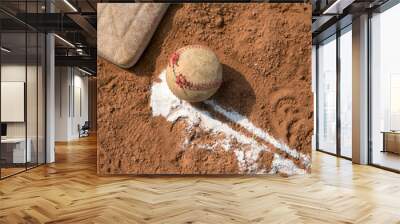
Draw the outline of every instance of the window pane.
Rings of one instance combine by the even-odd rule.
[[[318,122],[318,149],[332,153],[336,153],[336,41],[335,36],[329,39],[326,43],[321,44],[318,49]]]
[[[38,124],[38,163],[41,164],[45,163],[45,80],[45,56],[46,58],[45,49],[45,36],[43,33],[39,33],[38,54],[39,59],[38,68]]]
[[[38,40],[36,32],[28,32],[27,35],[28,61],[27,62],[27,78],[26,82],[27,90],[26,100],[27,108],[26,106],[27,116],[27,141],[31,152],[30,155],[30,160],[27,164],[29,168],[37,165],[37,134],[38,130],[37,121],[37,102],[37,79],[38,69],[37,64],[38,60],[37,53],[37,42]]]
[[[26,32],[19,32],[17,33],[1,33],[1,44],[3,48],[8,49],[7,51],[1,50],[1,123],[2,127],[1,156],[2,178],[25,170],[25,163],[30,161],[30,148],[26,141],[25,101],[26,81]]]
[[[36,166],[38,162],[38,141],[37,137],[38,127],[38,98],[38,91],[37,87],[38,79],[38,34],[35,30],[27,29],[27,74],[26,87],[27,91],[26,96],[26,104],[27,122],[26,120],[27,128],[27,143],[29,144],[28,148],[31,151],[30,156],[30,160],[27,164],[27,167],[30,168]],[[37,1],[33,1],[31,2],[27,2],[26,13],[36,13],[39,11]]]
[[[400,38],[400,33],[397,27],[400,20],[400,3],[392,8],[379,14],[374,15],[371,20],[372,38],[372,54],[371,95],[372,145],[372,163],[398,170],[400,170],[400,114],[399,109],[400,83],[400,67],[399,58],[400,46],[399,42]]]
[[[45,71],[44,67],[45,63],[45,35],[36,31],[32,28],[0,11],[0,17],[8,23],[3,23],[0,30],[1,58],[0,62],[1,68],[1,124],[2,140],[0,146],[0,177],[3,178],[34,166],[45,161]],[[0,1],[0,6],[5,8],[12,14],[22,16],[26,13],[33,13],[44,12],[45,0],[35,1]]]
[[[347,157],[352,158],[352,33],[350,29],[349,31],[341,35],[340,40],[340,70],[340,107],[341,135],[341,145],[340,149],[341,151],[341,155]]]

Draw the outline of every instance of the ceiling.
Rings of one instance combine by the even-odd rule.
[[[101,0],[47,0],[47,6],[45,0],[0,0],[0,19],[2,31],[9,34],[3,35],[3,45],[14,49],[13,54],[16,56],[26,54],[24,46],[25,44],[24,33],[27,27],[29,31],[49,32],[53,32],[58,35],[55,40],[56,65],[63,65],[78,66],[96,72],[97,48],[97,20],[96,3],[101,2],[131,2],[133,1]],[[313,6],[312,29],[314,43],[332,34],[341,26],[346,26],[347,23],[351,23],[351,17],[363,12],[373,9],[387,2],[389,0],[310,0]],[[30,53],[34,53],[36,46],[28,40],[28,59]],[[294,1],[296,0],[282,0],[283,2]],[[272,0],[276,3],[280,0]]]
[[[41,61],[44,54],[45,44],[43,39],[44,35],[37,33],[27,33],[27,35],[24,33],[2,33],[1,38],[2,46],[11,51],[7,52],[2,51],[2,62],[16,64],[25,64],[25,62],[35,64],[39,61]]]
[[[351,24],[353,17],[356,17],[363,13],[374,12],[378,8],[384,4],[391,1],[398,1],[396,0],[312,0],[311,2],[313,6],[312,29],[313,40],[313,44],[316,44],[334,34],[338,30],[342,29],[347,26]]]
[[[94,74],[96,73],[97,46],[97,33],[96,29],[97,23],[96,0],[48,0],[46,5],[46,0],[0,0],[0,19],[2,30],[2,45],[13,50],[7,54],[7,58],[17,60],[25,57],[29,58],[33,58],[37,49],[35,43],[30,43],[33,36],[28,33],[27,38],[28,44],[25,43],[25,31],[37,33],[50,32],[55,33],[55,43],[56,65],[80,67]]]

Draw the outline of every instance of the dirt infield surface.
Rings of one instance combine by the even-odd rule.
[[[103,175],[114,174],[217,174],[280,173],[284,175],[294,174],[293,167],[283,168],[288,164],[306,172],[310,172],[310,164],[311,148],[311,139],[313,131],[313,98],[311,90],[311,4],[293,4],[254,3],[250,4],[171,4],[150,43],[139,61],[132,69],[124,70],[98,57],[98,173]],[[193,127],[188,131],[189,123],[183,119],[178,119],[172,122],[161,116],[153,116],[151,104],[152,85],[161,82],[160,75],[166,67],[170,55],[179,48],[191,44],[199,44],[207,46],[214,50],[223,65],[223,82],[221,87],[211,100],[228,111],[233,111],[248,119],[250,123],[294,151],[288,151],[251,133],[242,126],[217,112],[208,104],[203,103],[193,104],[193,108],[208,112],[212,118],[229,126],[232,130],[258,142],[268,149],[258,153],[251,169],[245,155],[244,163],[240,163],[237,148],[242,148],[246,156],[246,144],[230,139],[230,149],[225,149],[220,145],[213,148],[200,147],[228,138],[225,133],[213,133],[200,127]],[[278,164],[273,161],[279,157],[280,161],[287,161]]]

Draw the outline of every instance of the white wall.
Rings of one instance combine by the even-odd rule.
[[[8,82],[2,81],[1,84],[1,122],[25,122],[24,116],[25,100],[25,82]],[[36,105],[33,107],[36,108]]]
[[[6,64],[1,66],[1,77],[2,81],[20,81],[25,82],[25,63],[24,65],[12,64]],[[28,70],[33,68],[28,66]]]
[[[71,121],[71,134],[73,138],[77,138],[79,134],[78,131],[78,125],[83,125],[85,121],[88,121],[88,78],[86,77],[81,76],[82,73],[78,73],[78,76],[76,73],[77,70],[75,70],[74,80],[73,87],[74,85],[74,90],[73,94],[75,94],[76,95],[72,96],[74,100],[74,107],[72,108],[72,112],[73,118]]]
[[[13,64],[10,64],[6,65],[2,65],[1,68],[1,81],[18,81],[25,82],[25,73],[26,73],[25,69],[25,64],[23,65]],[[25,137],[25,123],[23,122],[10,122],[12,123],[7,123],[7,137]],[[1,108],[2,110],[6,110],[6,108]],[[28,70],[32,69],[28,67]]]
[[[70,80],[69,71],[69,67],[56,67],[55,70],[55,141],[68,141],[69,123],[68,125],[69,117],[69,96],[68,96]]]
[[[26,74],[26,69],[27,69],[27,72],[30,86],[36,86],[36,80],[34,80],[29,76],[33,73],[36,77],[36,67],[32,66],[27,66],[27,68],[23,65],[13,64],[5,64],[1,66],[1,80],[6,82],[11,81],[26,82],[25,78]],[[37,102],[36,101],[36,88],[27,88],[27,98],[28,96],[27,102],[29,109],[27,114],[28,124],[28,128],[35,126],[34,128],[36,131],[36,121],[37,117],[36,113],[30,113],[32,110],[36,111]],[[7,122],[7,137],[25,137],[25,122]],[[3,110],[7,110],[7,108],[0,108]],[[30,131],[28,129],[28,138],[29,136]],[[32,121],[35,124],[31,124]]]
[[[55,141],[67,141],[79,138],[78,125],[83,125],[85,121],[88,121],[88,78],[75,68],[69,67],[56,67],[56,79],[55,86],[56,84],[55,99]]]

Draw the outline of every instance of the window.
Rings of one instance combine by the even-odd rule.
[[[374,14],[371,20],[371,70],[370,117],[371,123],[370,128],[370,135],[372,143],[370,158],[372,164],[396,170],[400,170],[400,63],[399,59],[400,45],[400,32],[398,28],[398,23],[400,20],[400,4],[399,4],[381,13]]]
[[[6,19],[10,22],[0,24],[0,44],[1,48],[0,67],[0,86],[1,98],[0,96],[1,128],[2,136],[0,147],[0,178],[4,178],[37,166],[41,164],[45,163],[45,69],[45,35],[17,20],[6,13],[0,12],[0,17]],[[44,5],[44,1],[24,2],[10,2],[1,2],[0,6],[4,6],[9,5],[13,6],[18,5],[18,13],[36,13],[43,9],[39,6]]]
[[[341,31],[340,42],[340,154],[345,157],[352,158],[352,38],[351,25]]]
[[[318,67],[318,100],[317,104],[318,122],[317,145],[317,149],[332,153],[336,153],[336,82],[336,36],[333,36],[318,46],[318,61],[317,59]]]
[[[317,50],[317,104],[316,108],[317,116],[317,149],[326,152],[350,159],[352,156],[352,26],[350,24],[339,32],[319,44]]]

